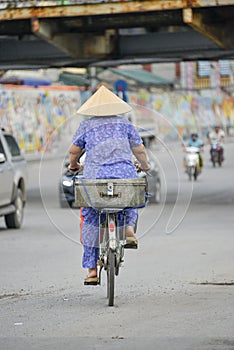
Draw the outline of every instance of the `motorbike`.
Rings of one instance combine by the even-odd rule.
[[[213,167],[215,167],[217,163],[220,166],[222,166],[223,158],[223,149],[219,142],[215,141],[214,140],[211,144],[211,148],[210,152],[211,156],[211,161],[213,165]]]
[[[185,150],[186,153],[185,157],[185,161],[186,173],[188,174],[190,182],[192,179],[197,180],[198,175],[201,173],[201,170],[199,157],[200,149],[196,147],[186,147]]]

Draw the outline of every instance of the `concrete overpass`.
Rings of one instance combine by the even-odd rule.
[[[124,63],[143,63],[192,60],[201,60],[234,59],[234,0],[111,0],[78,0],[64,1],[46,0],[42,1],[32,0],[26,0],[10,1],[0,0],[0,69],[75,66],[85,67],[90,66],[112,66]]]

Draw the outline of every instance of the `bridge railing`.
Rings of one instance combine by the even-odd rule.
[[[76,5],[92,4],[105,3],[111,3],[126,2],[131,0],[0,0],[0,9],[15,8],[39,7],[57,6]]]

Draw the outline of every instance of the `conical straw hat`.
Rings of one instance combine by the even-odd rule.
[[[127,113],[133,109],[127,103],[117,96],[104,86],[101,86],[82,106],[78,109],[77,113],[87,116],[110,116]]]

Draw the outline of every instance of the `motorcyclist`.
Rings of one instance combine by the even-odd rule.
[[[194,133],[191,133],[190,138],[189,138],[187,143],[187,147],[195,147],[199,149],[199,165],[201,169],[203,165],[203,159],[201,153],[204,149],[204,142],[201,140],[196,132],[192,132]]]
[[[216,141],[222,144],[224,143],[225,136],[225,132],[224,131],[220,126],[221,125],[215,125],[214,130],[209,133],[208,138],[210,142],[212,141]]]
[[[223,145],[225,140],[225,133],[223,129],[222,130],[219,124],[215,125],[214,130],[209,133],[208,138],[208,142],[209,142],[211,146],[210,150],[210,154],[212,154],[212,144],[216,143],[220,146],[222,158],[223,161],[224,157],[224,149]]]

